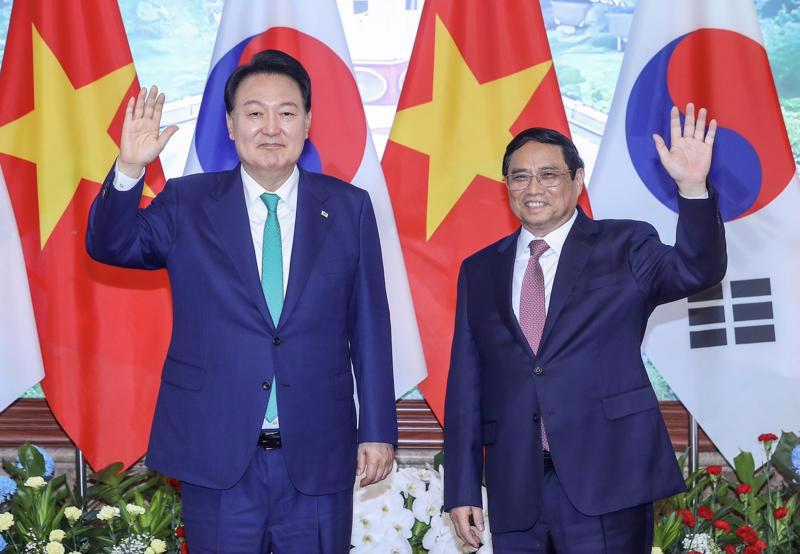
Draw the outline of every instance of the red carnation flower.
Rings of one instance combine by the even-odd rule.
[[[703,519],[709,520],[713,519],[714,515],[713,511],[707,506],[702,505],[698,507],[697,512],[697,516]]]
[[[708,475],[719,476],[722,472],[722,467],[717,465],[706,466],[706,472]]]
[[[739,495],[744,495],[750,493],[752,490],[752,486],[748,484],[744,483],[740,484],[736,487],[736,493]]]
[[[730,544],[723,546],[723,551],[727,554],[736,554],[736,546],[731,544]]]
[[[181,554],[189,554],[189,551],[188,546],[186,542],[183,542],[181,545]]]
[[[719,520],[715,520],[712,524],[713,527],[717,529],[721,530],[725,532],[730,532],[731,528],[730,523],[725,520],[721,519]]]
[[[788,509],[785,507],[778,507],[774,512],[774,517],[777,519],[781,519],[785,517],[788,513]]]
[[[775,434],[771,433],[765,433],[758,436],[758,438],[759,442],[769,442],[778,440],[778,438]]]
[[[682,523],[688,527],[693,528],[695,527],[696,521],[694,516],[690,510],[686,509],[681,509],[683,510],[678,510],[678,514],[682,517]]]
[[[739,539],[743,542],[749,545],[755,545],[759,541],[759,537],[756,531],[752,527],[745,525],[736,528],[736,534]]]
[[[181,525],[176,528],[175,532],[175,536],[178,537],[185,537],[185,526]]]
[[[691,550],[692,551],[688,551],[687,554],[702,554],[702,553],[697,551]]]
[[[762,541],[757,541],[756,544],[746,546],[743,551],[744,554],[762,554],[766,548],[767,544]]]

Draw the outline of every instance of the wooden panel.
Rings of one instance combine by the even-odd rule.
[[[397,403],[397,413],[399,432],[399,448],[415,448],[441,450],[443,446],[443,432],[442,428],[425,400],[402,400]]]
[[[0,447],[16,447],[25,442],[33,442],[45,447],[56,446],[72,446],[71,442],[54,418],[45,400],[41,399],[20,399],[0,414]],[[424,400],[402,400],[397,403],[397,412],[400,435],[400,448],[441,450],[443,445],[443,432],[441,427],[427,404]],[[684,451],[688,443],[688,414],[680,402],[662,402],[660,405],[675,451]],[[715,452],[716,450],[701,428],[700,435],[700,452]]]
[[[683,406],[679,401],[660,402],[660,408],[669,432],[674,451],[682,452],[687,448],[689,436],[689,415]],[[718,452],[704,431],[700,427],[698,439],[700,452]]]
[[[71,447],[72,443],[58,424],[44,399],[19,399],[0,414],[0,447],[17,447],[23,443],[30,442],[44,447],[63,446]]]

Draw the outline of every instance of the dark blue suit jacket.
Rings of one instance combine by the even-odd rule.
[[[644,222],[616,220],[590,220],[580,210],[561,252],[538,356],[531,351],[512,310],[511,289],[518,231],[464,260],[459,276],[456,321],[445,409],[445,507],[482,506],[480,489],[484,466],[492,531],[503,532],[529,529],[541,511],[542,457],[540,418],[544,418],[555,468],[567,496],[578,510],[590,515],[604,514],[684,491],[684,483],[639,351],[649,317],[656,306],[703,290],[721,281],[727,268],[724,229],[712,190],[708,200],[681,200],[676,246],[662,245],[654,228]]]
[[[89,254],[98,261],[124,267],[168,270],[172,290],[173,332],[165,364],[151,434],[146,464],[160,472],[191,483],[212,488],[227,488],[239,481],[254,453],[270,393],[261,385],[276,376],[283,450],[292,484],[305,494],[326,494],[354,486],[357,442],[397,443],[389,315],[377,227],[368,192],[333,178],[301,170],[292,256],[285,301],[277,328],[268,312],[257,268],[239,166],[227,172],[201,174],[172,179],[147,209],[138,209],[143,183],[127,193],[114,190],[112,169],[92,207],[86,241]],[[353,397],[353,370],[356,378],[360,410],[358,430]]]

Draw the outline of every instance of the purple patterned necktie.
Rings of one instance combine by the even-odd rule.
[[[523,279],[521,289],[519,311],[519,322],[521,329],[534,353],[538,351],[546,317],[544,276],[539,260],[540,256],[550,248],[544,240],[537,239],[530,242],[530,256]],[[541,418],[541,430],[542,446],[544,450],[549,450],[549,444],[545,431],[543,418]]]

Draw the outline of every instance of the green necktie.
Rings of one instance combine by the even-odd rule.
[[[279,196],[272,193],[263,193],[260,197],[268,209],[268,215],[264,227],[262,251],[262,269],[261,278],[262,288],[269,311],[276,326],[278,325],[284,301],[282,248],[280,226],[277,215],[277,207]],[[278,415],[275,380],[273,379],[271,390],[265,417],[265,422],[272,423]]]

